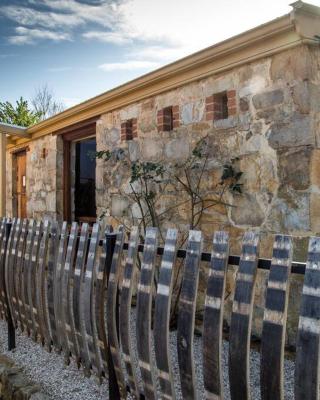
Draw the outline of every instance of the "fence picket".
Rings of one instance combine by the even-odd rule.
[[[105,316],[107,315],[106,304],[107,283],[106,264],[106,238],[104,238],[96,274],[94,278],[95,282],[95,290],[93,300],[94,298],[95,317],[94,315],[95,320],[97,336],[97,341],[102,362],[103,370],[104,375],[107,376],[108,370],[108,355],[107,350],[108,344],[106,330]],[[111,231],[111,227],[107,226],[105,233],[105,237]]]
[[[77,362],[81,362],[84,368],[84,372],[86,376],[90,376],[90,370],[86,367],[90,365],[90,361],[88,351],[87,342],[85,338],[82,334],[83,330],[82,326],[84,322],[82,318],[83,312],[82,313],[83,302],[88,299],[83,299],[83,295],[82,290],[84,275],[85,263],[87,255],[88,249],[89,227],[87,223],[83,223],[81,227],[81,231],[78,246],[76,259],[74,277],[73,300],[73,310],[75,331],[75,335],[77,340],[77,344],[79,349],[80,358]]]
[[[46,301],[48,308],[48,320],[49,330],[53,346],[57,351],[59,348],[59,341],[56,322],[54,302],[54,295],[55,291],[54,282],[56,263],[58,253],[59,241],[60,226],[57,222],[53,222],[50,229],[49,252],[47,271],[47,297]]]
[[[266,304],[264,312],[261,349],[261,394],[262,400],[284,400],[283,378],[284,364],[284,355],[286,324],[288,304],[289,288],[289,280],[290,276],[293,250],[292,247],[292,239],[290,236],[276,235],[273,250],[272,262],[268,282],[266,297]]]
[[[183,399],[189,400],[198,398],[197,395],[194,365],[193,354],[193,345],[196,299],[198,286],[201,255],[203,238],[201,231],[190,231],[189,235],[186,258],[184,266],[182,285],[179,303],[178,325],[177,332],[178,358],[179,362],[181,387]]]
[[[320,280],[320,237],[311,237],[309,241],[308,256],[305,274],[300,310],[299,326],[298,330],[296,355],[295,378],[295,400],[318,400],[320,395],[319,385],[320,363],[319,365],[320,342],[320,298],[319,294]]]
[[[18,218],[15,222],[13,229],[13,234],[11,238],[11,245],[7,267],[7,275],[8,283],[7,287],[8,297],[8,302],[11,313],[12,320],[15,328],[17,328],[17,321],[16,317],[17,307],[17,300],[15,292],[15,274],[17,255],[17,249],[19,241],[22,225],[22,221]]]
[[[4,278],[3,280],[4,274],[4,262],[5,258],[6,234],[6,227],[7,219],[5,218],[1,218],[0,237],[0,293],[1,313],[1,317],[2,319],[6,319],[6,302],[5,295]]]
[[[63,222],[60,234],[59,246],[54,278],[54,311],[56,322],[57,333],[58,341],[58,351],[63,350],[65,354],[68,352],[69,348],[67,341],[65,330],[63,329],[62,322],[62,283],[63,271],[66,253],[67,244],[68,236],[68,227],[67,222]]]
[[[208,400],[214,399],[219,400],[223,399],[222,355],[223,314],[224,308],[224,302],[226,278],[229,250],[229,235],[225,232],[216,232],[213,239],[213,247],[211,257],[211,261],[209,269],[205,303],[203,331],[203,358],[204,378],[205,398]]]
[[[107,321],[108,339],[118,385],[121,397],[126,399],[126,387],[125,380],[121,365],[121,354],[120,345],[118,337],[118,327],[117,314],[118,304],[117,297],[119,281],[121,274],[121,260],[124,237],[123,227],[121,225],[118,230],[109,278],[107,297]]]
[[[28,290],[28,282],[29,270],[31,267],[32,251],[35,232],[35,220],[29,220],[28,232],[27,236],[25,253],[23,266],[22,279],[21,296],[22,294],[22,306],[24,310],[24,319],[25,329],[29,337],[32,331],[32,319],[29,301]]]
[[[157,252],[158,240],[158,228],[147,228],[146,232],[143,256],[141,267],[140,277],[138,286],[137,301],[137,315],[136,330],[137,342],[138,360],[144,388],[144,394],[146,399],[155,399],[155,393],[154,370],[151,358],[151,333],[152,311],[152,301],[154,277],[155,264]]]
[[[62,327],[66,333],[66,338],[68,342],[68,347],[65,348],[65,359],[68,361],[70,354],[74,357],[76,361],[79,359],[79,352],[75,335],[74,323],[71,312],[72,306],[70,299],[72,296],[73,280],[74,270],[74,266],[76,251],[77,240],[78,230],[78,224],[74,221],[71,226],[67,247],[65,261],[63,266],[62,283]]]
[[[48,252],[48,248],[50,225],[49,221],[45,220],[43,224],[43,230],[42,237],[40,242],[38,262],[37,270],[36,289],[36,304],[39,321],[39,331],[41,342],[48,349],[46,350],[51,350],[51,340],[48,323],[48,315],[46,297],[47,299],[47,273],[46,269]]]
[[[86,338],[88,347],[89,359],[91,366],[97,376],[101,377],[102,373],[102,366],[95,335],[93,329],[93,317],[92,313],[93,301],[93,289],[92,291],[93,283],[93,275],[96,262],[99,242],[100,227],[98,223],[93,225],[90,241],[86,266],[84,275],[83,296],[83,318],[84,322],[83,329],[83,334]],[[90,364],[86,367],[90,368]]]
[[[176,255],[177,237],[178,233],[176,229],[168,229],[164,247],[158,283],[157,292],[155,303],[154,330],[155,352],[156,361],[160,386],[160,394],[162,399],[175,399],[175,391],[173,383],[172,368],[170,357],[169,328],[170,316],[170,309],[173,285],[173,270],[176,259]]]
[[[246,232],[243,239],[242,250],[236,281],[236,285],[232,309],[229,344],[229,371],[231,400],[250,400],[250,384],[249,379],[250,369],[249,362],[252,316],[253,306],[254,288],[255,284],[258,258],[258,247],[259,237],[257,233],[253,232]]]
[[[27,285],[28,296],[29,302],[31,319],[32,323],[31,325],[32,329],[32,336],[33,340],[37,340],[37,338],[39,331],[39,317],[37,312],[36,303],[36,278],[37,278],[36,274],[38,258],[38,254],[42,232],[42,222],[38,221],[36,224],[31,255],[31,259],[28,276]]]
[[[138,399],[139,399],[139,393],[134,358],[131,347],[131,309],[133,286],[137,270],[136,264],[138,251],[138,246],[139,234],[138,227],[135,226],[131,228],[129,246],[124,271],[122,285],[119,318],[121,322],[120,327],[120,336],[124,361],[128,376],[129,385],[130,389],[130,393]]]
[[[20,314],[24,312],[22,307],[21,290],[22,271],[23,271],[24,256],[26,244],[26,240],[28,229],[28,222],[25,218],[22,223],[21,231],[17,248],[17,255],[15,271],[14,276],[15,294],[16,300],[15,317],[18,323],[22,331],[24,327],[23,324],[23,318]]]

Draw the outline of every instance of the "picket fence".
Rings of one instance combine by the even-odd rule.
[[[97,223],[91,228],[85,223],[60,224],[55,222],[1,218],[0,225],[0,316],[8,322],[10,349],[15,346],[15,330],[19,329],[50,351],[54,349],[64,355],[66,363],[73,361],[83,368],[85,374],[109,378],[109,399],[126,399],[128,394],[137,399],[175,399],[177,395],[173,375],[173,361],[171,356],[169,322],[175,266],[178,258],[184,260],[177,321],[177,347],[180,385],[183,399],[198,399],[193,342],[200,263],[205,262],[208,268],[202,338],[203,360],[203,392],[206,400],[222,400],[224,396],[222,370],[223,318],[227,268],[229,264],[238,265],[229,336],[229,386],[232,400],[250,400],[250,342],[255,284],[258,268],[269,269],[261,343],[261,399],[284,400],[284,351],[290,277],[292,273],[304,274],[297,342],[295,369],[295,400],[319,400],[320,280],[320,238],[312,237],[309,242],[308,258],[306,264],[292,262],[293,245],[291,236],[275,235],[272,260],[258,259],[259,236],[257,232],[244,233],[241,256],[229,255],[229,238],[227,232],[216,232],[213,238],[211,254],[202,252],[203,237],[201,231],[190,231],[186,249],[177,249],[178,233],[173,229],[168,229],[163,249],[158,244],[159,234],[157,228],[147,228],[144,244],[139,244],[139,235],[136,226],[131,229],[129,242],[125,244],[125,233],[121,226],[115,234],[109,228],[103,233]],[[157,271],[157,284],[155,289],[155,275]],[[138,256],[142,260],[138,269]],[[132,313],[137,316],[133,322]]]

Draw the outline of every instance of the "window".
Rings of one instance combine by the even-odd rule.
[[[176,106],[172,106],[166,107],[158,111],[157,116],[157,121],[158,131],[164,131],[166,132],[171,131],[175,128],[179,127],[180,125],[180,116],[179,107],[177,104]]]
[[[236,90],[228,90],[230,91],[225,91],[218,93],[213,94],[213,95],[206,98],[206,121],[213,121],[225,119],[229,118],[231,116],[236,114]]]
[[[128,141],[133,140],[133,138],[137,137],[137,119],[135,118],[133,118],[121,123],[121,140],[124,141]]]

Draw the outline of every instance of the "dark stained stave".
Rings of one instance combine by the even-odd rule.
[[[93,330],[93,316],[92,311],[93,305],[92,298],[93,292],[92,288],[93,284],[93,273],[97,258],[97,253],[99,242],[100,227],[98,223],[94,224],[92,229],[86,266],[84,274],[83,291],[83,305],[82,307],[84,324],[83,325],[83,334],[86,338],[88,349],[89,359],[92,368],[98,377],[102,376],[102,368],[101,359],[99,355],[98,348]],[[88,370],[91,366],[87,365]]]
[[[10,252],[6,254],[8,254],[8,261],[6,264],[6,269],[8,301],[9,306],[13,323],[16,329],[17,325],[16,311],[18,313],[17,306],[17,299],[15,293],[15,270],[17,255],[17,249],[19,241],[22,225],[22,221],[18,217],[12,227],[12,233],[10,247]]]
[[[158,283],[155,304],[154,329],[155,353],[156,364],[158,369],[158,375],[160,387],[160,395],[162,399],[175,399],[175,392],[173,384],[172,367],[170,357],[169,328],[170,316],[170,309],[173,286],[173,270],[176,259],[176,250],[178,233],[176,229],[168,229],[165,242]]]
[[[90,365],[87,342],[85,338],[82,334],[83,330],[84,330],[83,326],[84,322],[82,318],[83,313],[82,309],[83,303],[86,299],[83,300],[83,282],[85,270],[85,265],[88,249],[89,227],[87,223],[83,223],[81,227],[81,231],[78,245],[75,268],[74,276],[73,299],[73,310],[75,333],[77,344],[79,349],[80,359],[83,366],[85,375],[90,376],[90,370],[86,367]]]
[[[243,239],[242,250],[236,281],[236,285],[231,317],[229,347],[229,372],[231,400],[250,400],[250,390],[249,373],[250,369],[249,362],[252,315],[253,307],[254,289],[256,278],[258,255],[258,248],[259,238],[258,233],[252,232],[246,232]]]
[[[273,250],[273,254],[266,295],[266,303],[263,322],[261,350],[261,394],[262,400],[284,400],[283,376],[284,368],[284,354],[287,312],[288,308],[289,282],[291,267],[293,250],[292,245],[292,239],[290,236],[276,235]]]
[[[74,324],[71,299],[73,298],[73,289],[74,267],[76,251],[78,230],[78,224],[74,221],[71,226],[67,247],[65,261],[63,265],[63,271],[61,285],[62,283],[62,298],[61,309],[62,329],[64,329],[66,334],[66,338],[68,345],[65,349],[65,359],[68,361],[70,354],[74,357],[76,361],[80,358],[79,351],[75,334]]]
[[[184,266],[182,285],[179,303],[178,323],[177,334],[178,359],[179,363],[181,387],[183,398],[187,400],[197,399],[196,383],[195,378],[195,369],[193,355],[193,344],[196,300],[199,278],[199,272],[203,238],[201,231],[189,231],[189,236],[187,248],[187,253]]]
[[[49,352],[51,349],[51,340],[48,322],[48,312],[46,299],[47,297],[47,268],[48,250],[49,240],[50,224],[48,220],[45,220],[43,224],[43,231],[39,249],[37,272],[36,287],[36,305],[39,321],[39,331],[41,342],[46,348]]]
[[[295,400],[318,400],[320,396],[319,384],[320,364],[319,366],[320,343],[320,237],[311,237],[309,241],[308,256],[300,308],[300,314],[297,341],[295,375]]]
[[[56,263],[58,255],[59,241],[60,225],[56,222],[52,222],[50,230],[49,249],[48,261],[47,270],[47,288],[46,292],[47,296],[46,300],[48,313],[48,323],[51,340],[53,345],[56,350],[60,349],[59,341],[56,322],[55,314],[54,299],[54,279],[55,275]]]
[[[67,246],[68,236],[68,227],[67,222],[63,222],[60,234],[60,238],[54,278],[54,312],[55,316],[57,333],[58,341],[58,350],[63,350],[65,354],[70,350],[68,344],[65,330],[62,325],[62,287],[63,271],[65,260]]]
[[[29,304],[28,289],[28,278],[29,270],[31,262],[32,254],[33,241],[35,233],[35,221],[31,218],[28,225],[28,230],[25,247],[24,260],[21,272],[21,285],[20,289],[21,305],[20,309],[21,311],[21,321],[23,324],[23,330],[29,335],[31,334],[32,324],[32,320],[30,308]]]
[[[117,299],[118,288],[122,265],[121,262],[122,251],[124,238],[124,233],[123,228],[121,225],[118,230],[109,278],[107,296],[107,323],[108,339],[118,385],[119,387],[121,397],[126,399],[126,387],[125,380],[121,365],[121,354],[120,345],[118,337],[117,320],[117,310],[118,306]]]
[[[136,328],[137,342],[138,360],[142,378],[145,398],[150,399],[155,399],[155,383],[154,368],[151,357],[151,337],[152,305],[153,285],[154,281],[155,263],[157,254],[158,236],[158,228],[147,228],[145,239],[145,246],[142,260],[140,276],[137,295],[137,317]]]
[[[211,258],[211,262],[209,268],[205,303],[203,333],[203,360],[204,378],[205,398],[208,400],[214,399],[219,400],[223,399],[222,355],[223,316],[226,278],[229,248],[229,236],[227,232],[216,232],[213,239],[213,246]]]
[[[16,301],[15,313],[16,313],[15,317],[22,331],[24,327],[23,322],[24,315],[20,314],[24,312],[22,305],[21,292],[21,288],[23,268],[24,258],[25,253],[26,241],[28,230],[28,220],[24,219],[22,222],[21,232],[17,249],[17,254],[15,270],[14,277],[15,293]]]
[[[28,272],[27,288],[31,319],[32,323],[32,337],[36,342],[40,327],[39,322],[39,318],[36,306],[36,286],[38,255],[40,244],[41,237],[42,233],[42,221],[38,221],[36,224],[35,232],[32,249],[30,266]]]
[[[0,292],[1,314],[1,319],[6,319],[6,305],[5,290],[4,279],[3,281],[4,273],[5,249],[6,243],[6,227],[7,219],[5,218],[1,218],[0,229]]]
[[[95,290],[93,298],[95,311],[95,315],[97,336],[97,341],[101,356],[104,375],[107,376],[108,370],[108,354],[107,350],[108,344],[106,329],[105,317],[107,314],[106,304],[107,290],[107,282],[106,263],[107,259],[106,248],[106,239],[104,239],[103,242],[96,275],[94,278],[95,282]],[[105,232],[105,236],[112,231],[109,225]]]
[[[134,358],[131,347],[131,308],[133,287],[137,270],[136,264],[137,258],[139,234],[138,227],[135,226],[131,228],[129,246],[124,271],[122,285],[119,318],[121,322],[120,327],[120,336],[122,347],[123,357],[128,376],[129,385],[130,389],[130,393],[138,399],[139,399],[139,395],[136,372],[136,366],[134,362]]]

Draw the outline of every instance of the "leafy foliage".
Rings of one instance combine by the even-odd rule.
[[[0,122],[27,127],[35,124],[40,121],[41,115],[39,112],[31,110],[28,105],[28,101],[20,97],[15,106],[9,102],[0,102]]]

